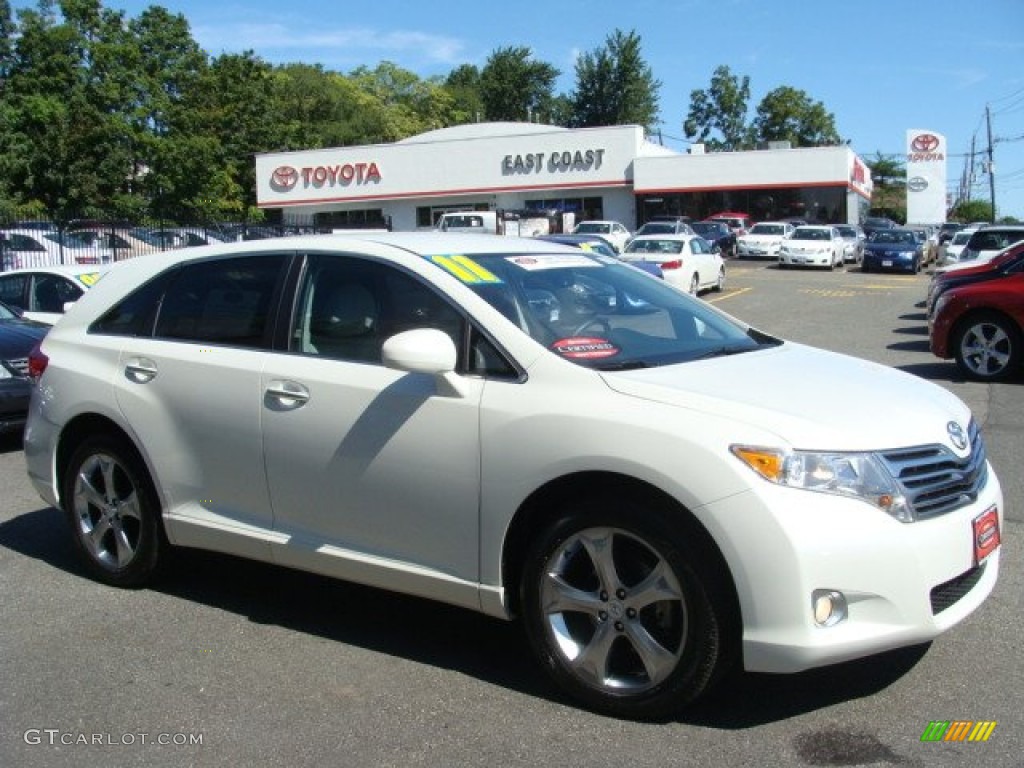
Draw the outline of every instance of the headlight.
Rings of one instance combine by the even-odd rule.
[[[13,373],[9,370],[5,361],[0,360],[0,380],[15,378],[14,377]]]
[[[851,453],[788,451],[770,448],[734,445],[729,448],[733,454],[763,478],[776,484],[793,488],[856,498],[866,502],[905,523],[913,519],[912,511],[894,479],[875,455],[870,453]]]

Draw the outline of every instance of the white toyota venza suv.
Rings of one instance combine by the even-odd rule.
[[[522,623],[542,666],[582,705],[623,718],[663,718],[708,690],[733,665],[764,672],[794,672],[929,640],[971,614],[994,588],[999,567],[1003,498],[977,426],[965,404],[943,388],[891,368],[773,338],[616,259],[544,242],[512,238],[410,233],[295,237],[156,254],[118,264],[56,324],[29,361],[36,383],[24,444],[29,475],[44,500],[63,509],[90,575],[115,586],[146,584],[174,546],[215,550],[451,603]],[[861,395],[837,408],[832,393],[853,387]],[[765,398],[756,393],[795,391],[800,398]]]

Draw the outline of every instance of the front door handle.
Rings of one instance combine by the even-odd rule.
[[[267,385],[266,396],[274,401],[280,408],[291,409],[298,408],[306,404],[310,398],[309,390],[304,386],[294,381],[282,380],[273,380]]]

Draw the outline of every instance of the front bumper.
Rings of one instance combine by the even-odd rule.
[[[832,252],[820,253],[797,253],[785,251],[779,251],[779,265],[792,266],[812,266],[831,267],[834,262]]]
[[[997,478],[989,466],[987,482],[975,502],[951,513],[911,523],[902,523],[863,502],[826,494],[783,488],[766,483],[745,494],[723,500],[704,509],[700,516],[721,546],[737,587],[744,628],[743,639],[744,667],[751,672],[786,673],[837,663],[933,639],[971,614],[991,592],[997,580],[1001,548],[988,556],[980,567],[975,561],[973,520],[995,506],[1003,529],[1003,495]],[[811,596],[817,590],[837,591],[847,599],[847,618],[828,628],[814,622]]]

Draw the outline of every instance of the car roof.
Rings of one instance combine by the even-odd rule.
[[[96,264],[91,265],[56,265],[33,267],[28,267],[5,271],[0,274],[4,275],[35,274],[52,274],[70,277],[75,277],[83,274],[98,273],[103,273],[110,269],[112,265]]]
[[[700,239],[700,236],[687,233],[660,233],[662,234],[640,235],[636,236],[630,241],[631,243],[653,241],[677,241],[684,242],[696,239]]]

